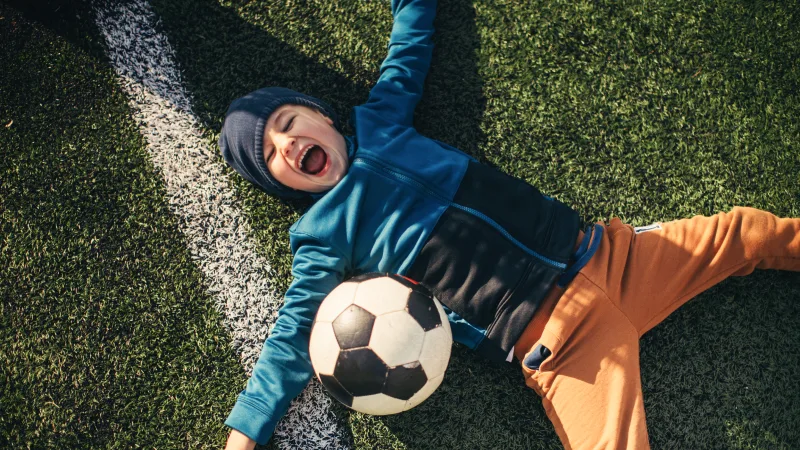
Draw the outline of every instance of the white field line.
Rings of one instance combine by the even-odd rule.
[[[105,38],[109,58],[127,95],[141,132],[147,140],[147,148],[154,164],[164,178],[170,210],[178,217],[181,231],[187,238],[191,255],[204,275],[217,307],[222,313],[234,347],[247,371],[251,372],[268,330],[273,323],[281,302],[269,284],[270,266],[258,253],[248,234],[250,227],[239,206],[234,201],[230,183],[223,171],[221,159],[215,159],[217,150],[203,138],[200,123],[191,111],[190,97],[183,87],[173,52],[165,36],[155,30],[156,17],[146,0],[108,2],[96,8],[96,23]],[[275,438],[280,447],[289,449],[346,448],[345,440],[330,409],[331,402],[317,382],[313,382],[294,402],[276,430]]]

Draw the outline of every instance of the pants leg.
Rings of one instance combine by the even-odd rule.
[[[649,443],[646,426],[639,365],[639,337],[635,328],[600,288],[579,273],[557,303],[539,338],[527,352],[527,356],[537,356],[536,347],[541,345],[551,352],[542,362],[526,356],[522,364],[527,385],[535,390],[542,398],[544,409],[566,449],[649,449]]]
[[[614,218],[607,228],[597,253],[566,289],[549,316],[540,337],[533,338],[523,335],[518,355],[524,355],[523,370],[527,383],[542,397],[545,410],[566,449],[649,449],[641,388],[638,338],[691,298],[731,275],[747,275],[756,268],[800,271],[800,219],[780,219],[769,213],[749,208],[736,208],[730,212],[660,224],[658,229],[637,234],[633,228]],[[542,362],[531,357],[543,354],[536,351],[540,344],[550,352]]]
[[[700,216],[661,224],[661,228],[636,234],[633,227],[621,223],[618,219],[613,220],[606,231],[615,237],[615,245],[605,247],[605,254],[595,254],[598,264],[592,265],[586,276],[603,287],[612,299],[635,326],[641,335],[662,321],[672,312],[692,298],[730,276],[750,274],[756,268],[800,271],[800,219],[781,219],[767,212],[751,208],[735,208],[730,212],[707,217]]]

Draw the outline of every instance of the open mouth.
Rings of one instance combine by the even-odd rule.
[[[306,149],[300,158],[298,166],[302,172],[311,175],[317,175],[326,167],[328,159],[327,153],[319,146],[316,145],[312,145]]]

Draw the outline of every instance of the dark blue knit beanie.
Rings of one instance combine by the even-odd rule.
[[[313,97],[286,88],[272,87],[254,91],[234,101],[228,109],[219,139],[219,144],[223,157],[238,173],[270,194],[289,199],[308,197],[309,193],[290,188],[277,181],[268,170],[263,155],[263,136],[265,124],[273,111],[285,104],[295,104],[310,107],[320,111],[333,121],[336,128],[340,130],[338,119],[333,109],[325,103]]]

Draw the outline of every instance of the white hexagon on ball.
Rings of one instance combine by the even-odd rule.
[[[420,325],[406,311],[402,310],[386,314],[376,317],[373,327],[373,333],[370,339],[369,346],[388,366],[392,367],[417,361],[421,353],[426,333]]]
[[[337,286],[334,290],[329,293],[321,304],[316,314],[316,320],[323,322],[333,322],[339,314],[341,314],[346,308],[352,304],[356,291],[360,284],[356,282],[345,282]]]
[[[367,280],[359,285],[357,294],[354,303],[376,316],[379,316],[391,312],[404,310],[406,306],[409,294],[412,290],[403,286],[398,287],[399,283],[391,278],[386,277]]]
[[[331,323],[327,322],[316,322],[311,333],[309,345],[310,358],[315,362],[313,366],[317,374],[333,375],[340,349]]]
[[[447,327],[441,326],[427,332],[425,334],[422,351],[418,359],[429,379],[443,375],[448,365],[452,347],[452,336],[449,329],[449,324],[445,323]]]
[[[353,400],[352,408],[361,412],[374,415],[384,415],[395,414],[403,411],[407,409],[407,401],[394,398],[384,394],[376,394],[374,395],[355,397]]]

